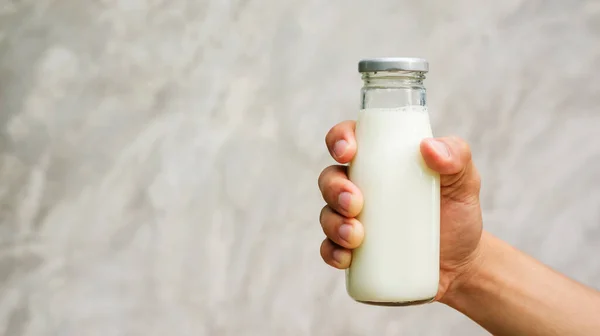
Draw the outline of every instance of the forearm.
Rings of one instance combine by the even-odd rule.
[[[497,336],[510,335],[525,335],[529,336],[540,335],[593,335],[600,334],[600,293],[574,281],[556,272],[532,258],[491,235],[484,233],[481,244],[480,254],[472,268],[459,283],[458,287],[453,289],[443,298],[442,302],[465,314],[490,332]]]

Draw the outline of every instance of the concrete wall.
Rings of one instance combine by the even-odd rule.
[[[375,56],[421,56],[430,59],[429,102],[436,135],[456,134],[469,140],[483,177],[483,203],[486,228],[578,281],[600,288],[600,139],[600,1],[485,1],[203,0],[0,0],[0,334],[10,335],[486,335],[476,324],[441,304],[401,309],[374,308],[353,303],[344,292],[343,273],[323,265],[317,252],[322,236],[317,217],[322,203],[315,181],[321,169],[331,163],[322,138],[330,126],[357,113],[360,83],[355,64],[360,58]]]

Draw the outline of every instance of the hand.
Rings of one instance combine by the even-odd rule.
[[[432,169],[440,173],[441,197],[440,268],[440,282],[436,300],[440,301],[448,291],[458,286],[478,255],[482,231],[482,220],[479,200],[480,180],[477,170],[471,160],[471,153],[467,143],[455,137],[422,140],[420,149],[426,164]],[[340,269],[349,268],[351,261],[351,250],[359,246],[363,240],[364,228],[355,218],[362,209],[363,201],[362,195],[358,187],[348,180],[345,165],[333,165],[324,169],[319,178],[318,183],[323,197],[327,204],[321,211],[320,222],[326,237],[321,246],[321,256],[327,264]],[[331,156],[341,164],[349,163],[353,158],[357,148],[354,133],[355,121],[345,121],[333,127],[326,136],[326,143]]]

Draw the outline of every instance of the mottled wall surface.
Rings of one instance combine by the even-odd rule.
[[[436,135],[456,134],[470,140],[483,180],[483,203],[486,228],[578,281],[600,288],[600,74],[600,1],[499,1],[187,0],[0,0],[0,335],[486,335],[476,324],[441,304],[399,309],[369,307],[353,303],[345,293],[342,273],[324,266],[317,252],[322,236],[317,217],[322,204],[315,181],[321,169],[332,162],[324,147],[324,134],[331,125],[357,114],[360,82],[355,65],[360,58],[375,56],[421,56],[430,59],[429,102]]]

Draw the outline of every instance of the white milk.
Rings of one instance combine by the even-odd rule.
[[[395,109],[368,109],[360,111],[356,128],[358,151],[350,166],[349,177],[362,191],[364,198],[364,207],[357,219],[364,224],[365,237],[361,246],[353,251],[352,265],[346,274],[347,291],[352,298],[361,302],[389,305],[405,305],[426,302],[434,298],[438,290],[439,274],[439,244],[440,194],[439,175],[426,166],[420,152],[420,140],[433,136],[426,106],[409,106]]]

